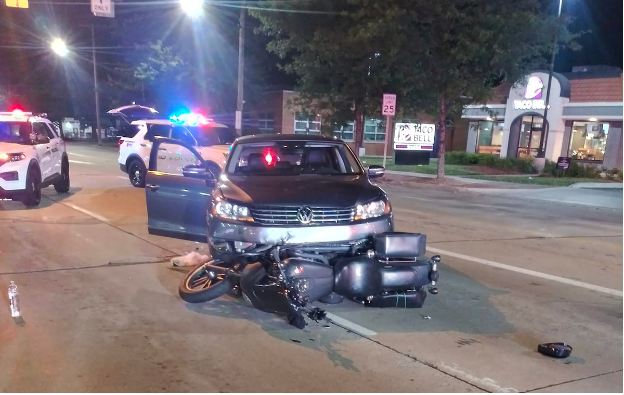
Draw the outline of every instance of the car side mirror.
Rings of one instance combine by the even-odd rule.
[[[190,165],[183,168],[183,176],[186,177],[200,179],[205,180],[207,184],[214,183],[216,179],[214,174],[202,166]]]
[[[385,169],[383,166],[375,165],[371,165],[368,169],[368,177],[371,178],[379,178],[383,177],[385,173]]]

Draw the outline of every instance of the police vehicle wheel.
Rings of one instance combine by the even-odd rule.
[[[41,181],[39,172],[36,168],[32,167],[28,170],[26,182],[25,195],[22,201],[25,206],[30,207],[34,207],[39,205],[41,201]]]
[[[131,183],[134,187],[141,188],[145,187],[145,179],[146,169],[144,165],[138,160],[134,160],[128,165],[128,170],[129,178]]]
[[[70,187],[69,164],[68,160],[64,158],[61,165],[61,180],[54,184],[55,190],[59,193],[66,193],[69,191]]]
[[[234,286],[232,279],[227,273],[227,268],[211,265],[214,261],[209,262],[198,266],[192,269],[186,277],[184,278],[179,287],[179,294],[182,299],[189,303],[203,303],[217,298],[229,292]]]

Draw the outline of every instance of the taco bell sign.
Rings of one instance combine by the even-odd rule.
[[[524,100],[514,100],[514,109],[521,110],[544,110],[546,107],[543,99],[541,101],[543,88],[544,84],[541,78],[537,76],[531,76],[528,80],[525,88],[524,95]]]

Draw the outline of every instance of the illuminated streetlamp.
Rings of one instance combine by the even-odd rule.
[[[58,55],[62,57],[65,57],[69,52],[68,48],[63,40],[59,38],[55,38],[52,42],[51,45],[51,49]]]
[[[189,16],[193,18],[200,16],[203,12],[203,0],[179,0],[182,10]]]

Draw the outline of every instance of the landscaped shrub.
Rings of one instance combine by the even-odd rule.
[[[532,173],[536,170],[534,170],[533,158],[501,158],[495,155],[489,154],[481,154],[461,152],[447,152],[445,156],[446,163],[452,165],[477,165],[500,169],[511,170],[526,173]]]
[[[566,170],[559,170],[556,166],[556,162],[547,160],[541,174],[559,177],[563,176],[567,177],[580,178],[600,178],[601,169],[596,166],[592,165],[584,165],[574,161],[570,162],[570,167]]]

